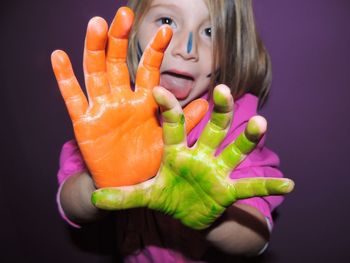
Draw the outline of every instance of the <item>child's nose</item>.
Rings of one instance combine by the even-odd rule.
[[[198,60],[198,50],[197,43],[195,35],[192,31],[183,31],[181,32],[177,32],[173,38],[172,41],[174,41],[174,46],[172,52],[173,56],[179,56],[186,60],[194,60],[194,61]]]

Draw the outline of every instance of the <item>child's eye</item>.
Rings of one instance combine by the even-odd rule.
[[[206,28],[204,31],[206,36],[211,37],[212,29],[210,28]]]
[[[163,17],[157,20],[157,22],[161,25],[167,24],[168,25],[172,27],[173,28],[177,27],[176,26],[173,20],[174,19],[172,19],[168,17]]]

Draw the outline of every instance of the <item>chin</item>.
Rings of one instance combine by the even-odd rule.
[[[183,108],[190,102],[191,102],[190,98],[188,97],[183,99],[179,98],[181,99],[177,98],[177,99],[182,108]]]

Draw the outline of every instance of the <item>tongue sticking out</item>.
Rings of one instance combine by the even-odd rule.
[[[166,73],[162,73],[160,79],[160,86],[164,87],[165,88],[174,94],[177,99],[185,99],[189,94],[192,88],[193,84],[193,79],[184,76]]]

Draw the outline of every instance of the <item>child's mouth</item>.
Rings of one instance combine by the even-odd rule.
[[[194,81],[194,77],[189,74],[181,72],[175,71],[165,71],[161,73],[160,81],[160,85],[162,86],[174,94],[177,99],[183,99],[187,98],[192,89]]]

